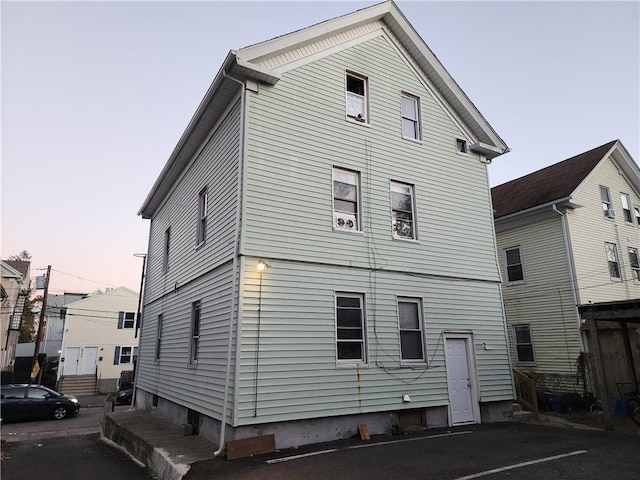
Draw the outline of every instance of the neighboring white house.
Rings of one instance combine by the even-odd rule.
[[[278,448],[352,436],[362,422],[372,434],[390,431],[392,424],[413,422],[428,426],[458,425],[510,418],[513,394],[486,165],[509,149],[432,53],[393,2],[386,2],[230,53],[139,212],[151,222],[137,386],[137,408],[151,409],[225,446],[226,440],[273,433]]]
[[[0,291],[0,312],[1,366],[1,370],[13,371],[16,352],[16,347],[19,337],[22,315],[26,298],[29,294],[30,280],[30,261],[21,261],[1,260],[0,264],[1,268]]]
[[[585,385],[584,359],[581,355],[587,347],[581,328],[582,321],[579,311],[581,305],[613,304],[608,310],[633,309],[640,301],[640,170],[620,141],[613,141],[492,189],[496,231],[501,270],[504,278],[503,296],[509,329],[512,361],[516,368],[536,375],[541,390],[586,392],[591,390],[591,385]],[[634,322],[622,323],[627,327],[636,364],[640,367],[640,317]],[[625,358],[623,345],[619,344],[618,350],[609,348],[608,369],[612,371],[620,367],[615,363]],[[610,325],[601,325],[606,335],[621,337],[620,324]],[[628,375],[621,372],[621,381],[630,381]]]
[[[62,392],[70,393],[71,380],[81,377],[94,380],[94,390],[101,392],[108,392],[117,390],[121,372],[127,370],[133,370],[138,348],[138,338],[135,338],[136,328],[136,315],[139,297],[137,293],[124,287],[120,287],[103,293],[92,294],[86,298],[67,304],[64,316],[64,328],[58,374]]]

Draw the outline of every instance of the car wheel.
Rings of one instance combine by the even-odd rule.
[[[56,407],[53,412],[53,417],[58,420],[60,420],[64,419],[67,415],[67,409],[63,406],[59,405],[61,406],[56,406]]]

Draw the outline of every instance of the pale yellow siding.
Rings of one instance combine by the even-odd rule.
[[[546,213],[538,216],[527,223],[517,224],[508,229],[499,222],[497,228],[498,251],[503,281],[503,295],[509,335],[512,361],[516,368],[543,373],[559,373],[570,374],[576,371],[576,360],[581,350],[581,342],[575,308],[567,258],[562,229],[562,218],[549,207]],[[514,325],[529,325],[534,349],[534,362],[519,362],[516,353]],[[524,276],[524,282],[509,284],[506,268],[505,248],[520,247]]]
[[[576,192],[575,202],[585,207],[574,210],[569,215],[569,225],[576,270],[578,293],[578,302],[582,304],[640,298],[640,285],[633,282],[627,247],[640,248],[640,226],[626,223],[623,214],[620,193],[629,194],[632,205],[640,205],[640,197],[634,191],[611,159],[607,158],[597,167]],[[617,245],[622,281],[611,280],[605,249],[605,242],[613,243]],[[616,213],[616,219],[605,218],[600,201],[600,186],[610,187],[612,206]]]

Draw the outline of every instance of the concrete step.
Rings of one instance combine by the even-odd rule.
[[[63,377],[58,388],[61,393],[69,395],[82,396],[91,395],[95,395],[97,388],[97,382],[95,376],[71,376]]]

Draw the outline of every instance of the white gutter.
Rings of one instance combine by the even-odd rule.
[[[234,310],[237,283],[235,277],[238,266],[240,222],[241,207],[242,201],[242,180],[244,153],[245,108],[245,104],[246,88],[244,83],[227,75],[225,69],[222,72],[223,77],[235,82],[239,84],[242,90],[241,99],[240,116],[239,147],[239,157],[237,181],[236,202],[236,222],[234,234],[234,245],[232,275],[233,276],[229,320],[227,361],[223,401],[221,415],[221,424],[219,440],[219,448],[213,453],[213,457],[217,457],[224,452],[225,446],[226,420],[226,413],[228,401],[231,369],[233,338],[233,329],[235,321]]]
[[[569,271],[572,294],[578,330],[581,326],[581,321],[578,309],[578,305],[573,265],[570,253],[567,230],[567,222],[566,215],[561,212],[557,209],[556,202],[552,206],[553,211],[560,215],[562,219],[563,239]],[[581,340],[582,342],[582,336],[580,336]]]
[[[523,210],[515,212],[496,218],[495,217],[495,221],[501,221],[525,214],[526,214],[540,210],[543,210],[550,206],[554,206],[560,203],[565,203],[573,208],[582,207],[578,204],[572,203],[571,204],[572,196],[568,196],[563,198],[555,200],[554,201],[539,205]]]

